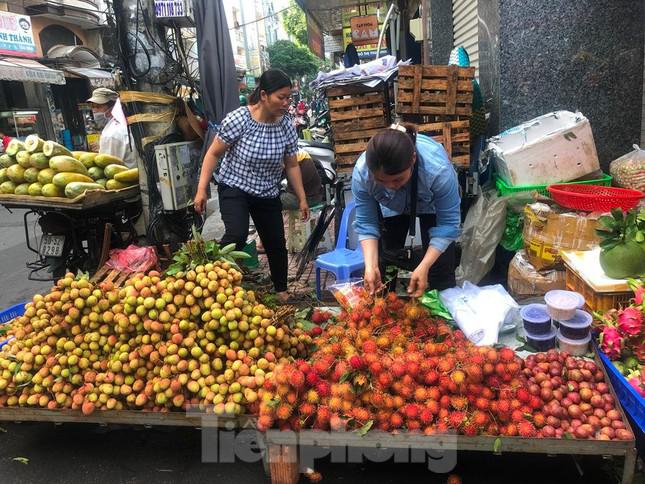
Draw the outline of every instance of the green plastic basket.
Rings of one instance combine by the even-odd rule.
[[[547,189],[548,185],[534,185],[510,186],[502,179],[498,176],[496,176],[496,186],[501,196],[511,195],[516,193],[536,191],[546,197],[551,198],[551,196]],[[604,174],[602,178],[593,180],[588,180],[563,183],[558,184],[588,185],[611,186],[612,176]]]

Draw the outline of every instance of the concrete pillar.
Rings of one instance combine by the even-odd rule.
[[[489,0],[479,2],[479,18],[480,84],[490,113],[489,134],[495,134],[544,113],[560,109],[579,110],[590,119],[601,164],[605,170],[613,159],[631,150],[631,145],[640,139],[643,78],[643,55],[645,16],[645,2],[630,0],[533,0]]]

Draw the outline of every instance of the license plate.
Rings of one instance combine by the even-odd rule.
[[[42,242],[40,248],[40,255],[46,257],[58,257],[62,256],[65,239],[65,235],[43,235]]]

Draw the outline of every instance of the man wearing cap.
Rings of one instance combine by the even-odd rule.
[[[87,101],[92,108],[94,119],[99,126],[105,124],[100,136],[99,145],[99,152],[112,155],[121,158],[129,168],[133,168],[137,167],[137,159],[135,151],[131,147],[129,141],[129,134],[127,124],[120,107],[120,103],[118,93],[110,89],[104,88],[98,88],[93,91],[92,96]],[[118,110],[114,109],[118,102]],[[122,115],[116,115],[117,111]]]

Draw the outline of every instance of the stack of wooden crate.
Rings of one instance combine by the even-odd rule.
[[[331,121],[336,163],[338,173],[351,173],[357,159],[366,148],[371,137],[391,123],[390,96],[391,83],[382,83],[375,87],[369,87],[362,85],[347,85],[327,88],[325,92],[327,97]]]
[[[415,66],[399,66],[397,101],[397,114],[402,121],[417,124],[419,133],[427,134],[443,144],[456,168],[468,168],[470,164],[470,118],[472,110],[474,67],[415,65]]]

